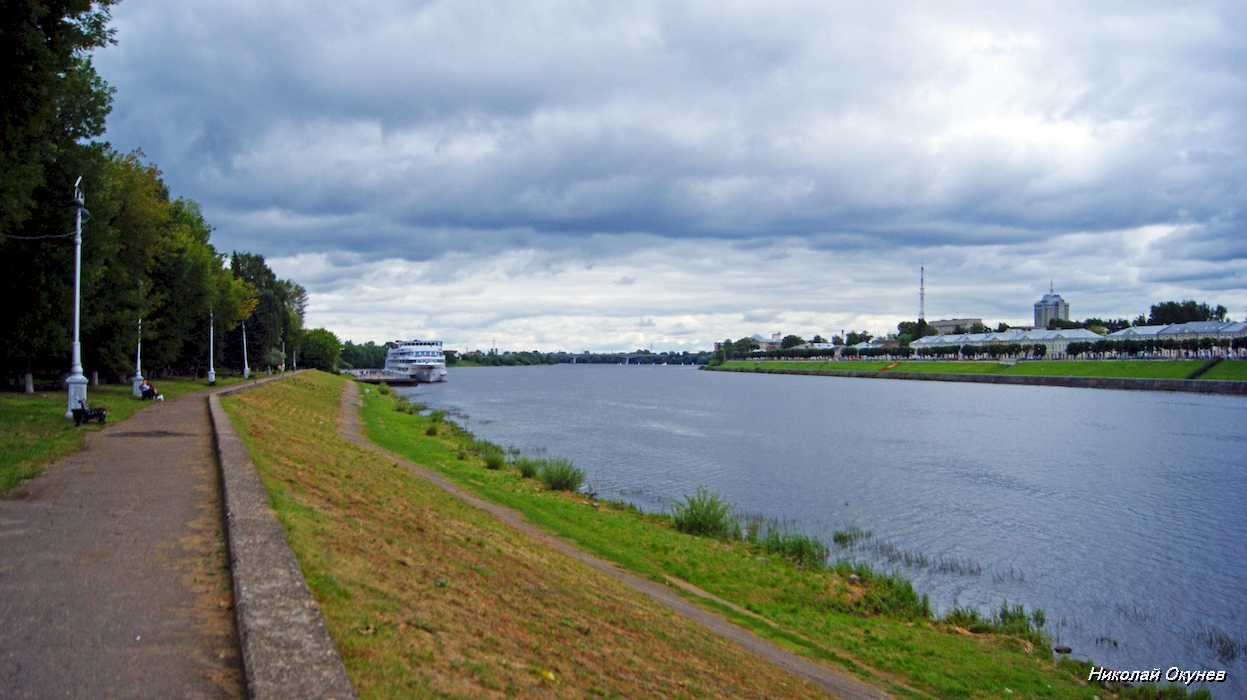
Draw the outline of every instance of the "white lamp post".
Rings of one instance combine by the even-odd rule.
[[[88,380],[83,374],[82,370],[80,340],[80,293],[81,247],[82,242],[81,231],[83,219],[89,219],[89,212],[85,209],[83,197],[79,186],[82,180],[81,175],[76,181],[74,187],[74,198],[70,205],[75,211],[75,258],[74,281],[73,338],[71,349],[71,374],[66,380],[68,395],[66,418],[73,418],[73,409],[82,407],[82,403],[86,401]]]
[[[249,378],[250,374],[249,365],[247,355],[245,324],[244,322],[242,325],[242,340],[244,359],[244,368],[243,375],[244,379]]]
[[[209,366],[207,376],[208,385],[211,386],[215,385],[214,356],[214,323],[213,312],[210,308],[210,343]]]
[[[132,380],[132,392],[135,397],[142,397],[142,391],[140,387],[144,380],[141,371],[141,341],[142,317],[138,322],[138,341],[136,357],[136,373]]]

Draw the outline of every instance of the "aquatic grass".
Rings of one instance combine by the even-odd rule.
[[[885,560],[890,564],[900,564],[913,569],[926,569],[937,573],[967,576],[982,576],[982,566],[969,558],[943,556],[934,559],[921,552],[903,549],[888,541],[872,541],[862,546],[868,551]]]
[[[429,418],[434,424],[438,424],[444,421],[446,414],[444,410],[437,409],[429,412]]]
[[[1190,632],[1188,636],[1195,642],[1213,652],[1225,663],[1231,663],[1243,656],[1247,656],[1247,639],[1235,636],[1221,630],[1214,626],[1205,624],[1197,624]]]
[[[676,503],[672,508],[672,517],[676,530],[687,534],[723,539],[740,539],[740,525],[737,519],[733,516],[734,506],[717,493],[702,486],[692,495],[685,495],[683,503]]]
[[[377,386],[377,391],[382,395],[390,395],[392,390],[390,386],[385,382],[380,382]]]
[[[758,543],[762,550],[767,553],[779,555],[792,560],[805,568],[820,569],[826,566],[830,551],[827,545],[821,540],[801,533],[787,532],[771,529]]]
[[[1019,569],[1015,569],[1011,564],[1007,570],[1000,570],[993,573],[993,582],[998,584],[1009,582],[1025,583],[1027,579],[1025,573]]]
[[[1128,620],[1137,624],[1142,624],[1150,621],[1154,619],[1154,614],[1142,609],[1136,604],[1127,605],[1123,603],[1119,603],[1114,607],[1118,613]]]
[[[540,479],[544,482],[549,489],[556,491],[577,491],[584,481],[584,472],[575,466],[571,461],[564,458],[553,458],[544,461],[539,472]]]
[[[982,576],[982,568],[980,564],[968,558],[962,557],[950,557],[942,556],[934,562],[931,569],[939,573],[966,576]]]
[[[850,548],[873,537],[873,533],[853,526],[843,530],[839,530],[833,533],[833,542],[842,548]]]

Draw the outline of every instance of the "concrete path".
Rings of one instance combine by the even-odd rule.
[[[89,436],[85,450],[54,465],[0,501],[0,698],[242,698],[243,693],[222,529],[219,484],[205,392],[196,392],[140,411],[126,421]]]
[[[845,700],[888,700],[890,696],[853,678],[812,662],[754,634],[750,631],[704,609],[662,585],[634,575],[614,564],[590,554],[530,524],[517,513],[497,504],[473,496],[439,474],[410,462],[368,441],[362,434],[356,411],[362,404],[357,385],[349,381],[344,388],[336,427],[339,435],[387,457],[448,492],[489,513],[503,522],[533,538],[546,543],[563,553],[581,561],[637,590],[663,606],[699,624],[711,632],[737,644],[752,653],[819,686],[835,697]],[[738,608],[686,582],[678,582],[680,587],[696,595]]]

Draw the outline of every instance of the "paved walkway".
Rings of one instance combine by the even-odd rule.
[[[196,392],[140,411],[126,421],[89,436],[85,450],[54,465],[0,501],[0,698],[243,698],[220,512],[219,484],[205,392]]]
[[[516,512],[472,495],[439,474],[410,462],[395,454],[373,444],[363,437],[356,411],[362,404],[356,382],[347,382],[341,396],[336,428],[339,435],[389,458],[446,491],[485,511],[519,531],[595,568],[599,571],[619,580],[672,611],[694,621],[713,633],[738,644],[750,653],[816,684],[833,696],[845,700],[889,700],[890,696],[875,688],[797,655],[693,603],[664,586],[631,574],[614,564],[586,552],[532,525]],[[745,614],[751,614],[686,582],[672,582],[695,595],[725,604]]]

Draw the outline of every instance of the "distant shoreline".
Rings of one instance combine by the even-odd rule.
[[[755,366],[729,366],[705,367],[709,371],[842,377],[999,384],[1149,391],[1165,391],[1235,395],[1247,395],[1247,381],[1231,380],[1177,379],[1128,377],[1110,377],[983,374],[948,372],[908,372],[900,371],[766,367],[759,363]]]

